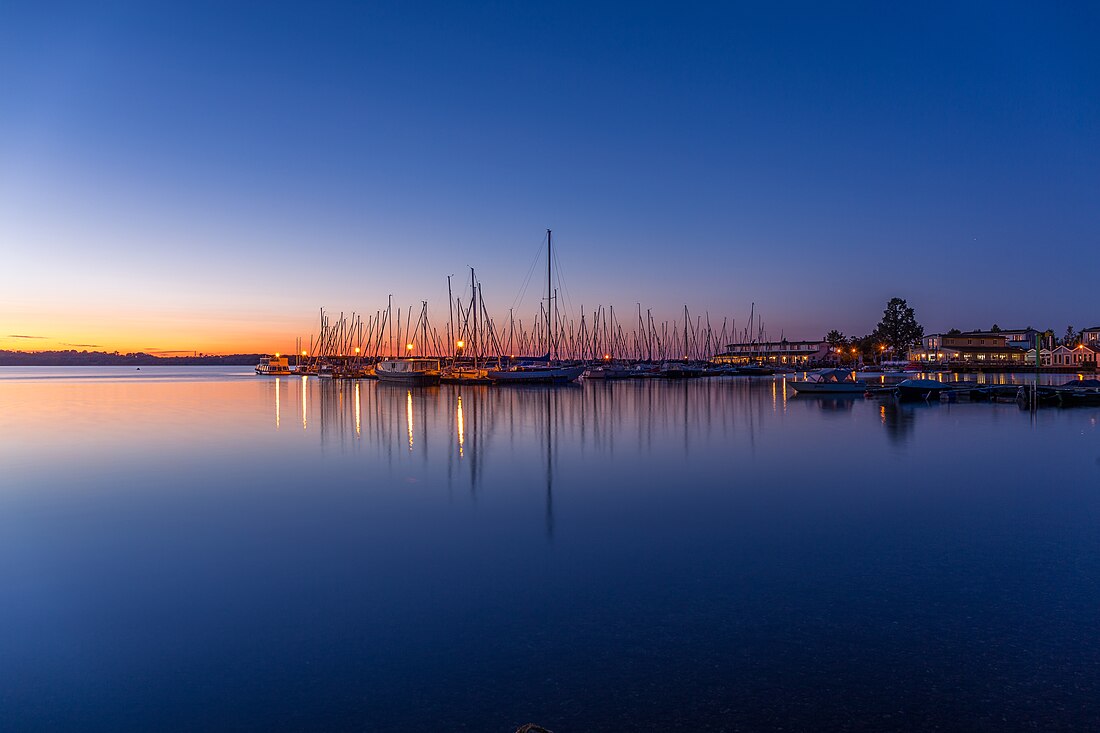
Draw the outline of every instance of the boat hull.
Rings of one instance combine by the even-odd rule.
[[[375,375],[379,382],[397,384],[411,386],[422,386],[439,385],[441,376],[437,373],[433,374],[427,373],[411,373],[401,374],[390,373],[376,370]]]
[[[865,384],[861,383],[822,383],[810,382],[788,381],[787,384],[800,394],[861,394],[865,392],[867,388]]]
[[[489,370],[486,376],[496,384],[563,384],[573,382],[583,374],[586,368],[582,367],[555,367],[544,369],[534,369],[507,371],[499,371]]]

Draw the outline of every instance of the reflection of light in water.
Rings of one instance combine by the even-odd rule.
[[[886,414],[886,410],[885,405],[881,405],[879,409],[880,413],[880,419],[882,424],[885,425],[887,419]]]
[[[308,376],[303,376],[301,380],[302,393],[301,395],[302,417],[302,425],[304,431],[307,427],[307,384]]]
[[[776,412],[777,404],[777,385],[774,378],[771,383],[771,393],[773,409],[773,412]]]
[[[280,379],[276,376],[275,383],[275,405],[276,427],[279,429],[281,420],[280,419]]]
[[[360,384],[358,380],[355,383],[354,418],[355,416],[355,431],[357,436],[360,436],[361,432],[361,409]]]
[[[782,397],[783,411],[786,412],[787,408],[787,401],[788,397],[787,392],[787,378],[784,376],[782,379]]]
[[[464,419],[462,403],[462,399],[460,394],[457,399],[457,409],[456,414],[457,430],[459,450],[459,456],[463,457],[464,435]]]
[[[412,395],[411,390],[407,390],[407,417],[408,441],[410,452],[413,448],[414,439],[413,434],[413,418]]]

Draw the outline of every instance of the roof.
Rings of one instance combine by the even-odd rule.
[[[1017,347],[1007,346],[1002,347],[994,346],[948,345],[950,346],[942,346],[935,349],[923,349],[926,351],[949,351],[971,353],[1002,354],[1025,353],[1025,350]]]
[[[1008,338],[1007,334],[1003,331],[994,332],[992,331],[967,331],[956,334],[945,334],[945,336],[958,338],[959,337],[991,337]]]
[[[727,348],[742,347],[774,347],[806,345],[819,346],[827,345],[824,340],[804,340],[800,341],[794,340],[782,340],[784,341],[766,342],[758,341],[746,342],[742,342],[727,344]]]

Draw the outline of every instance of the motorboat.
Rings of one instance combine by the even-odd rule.
[[[1091,405],[1100,405],[1100,380],[1090,378],[1088,379],[1078,379],[1067,382],[1059,387],[1053,388],[1057,395],[1061,405],[1066,406]]]
[[[388,382],[409,385],[432,385],[440,383],[441,371],[439,359],[423,358],[408,358],[406,359],[388,359],[378,362],[375,367],[375,376],[381,382]]]
[[[791,380],[786,383],[799,393],[814,394],[860,394],[866,392],[867,386],[863,380],[854,380],[852,371],[841,369],[825,369],[808,373],[804,380]]]
[[[941,394],[955,390],[956,386],[951,383],[928,379],[907,379],[898,383],[895,387],[898,398],[904,401],[929,401],[938,400]]]
[[[288,358],[277,353],[273,356],[267,356],[261,357],[260,362],[255,368],[255,372],[260,375],[271,376],[286,376],[294,374],[289,367]]]

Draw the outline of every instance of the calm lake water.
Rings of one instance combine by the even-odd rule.
[[[0,369],[0,729],[23,731],[510,731],[529,721],[559,733],[638,730],[1098,730],[1100,720],[1100,408],[1045,409],[1033,415],[1012,404],[897,405],[872,399],[800,398],[779,377],[594,383],[558,388],[437,387],[411,390],[382,384],[257,377],[247,369]]]

